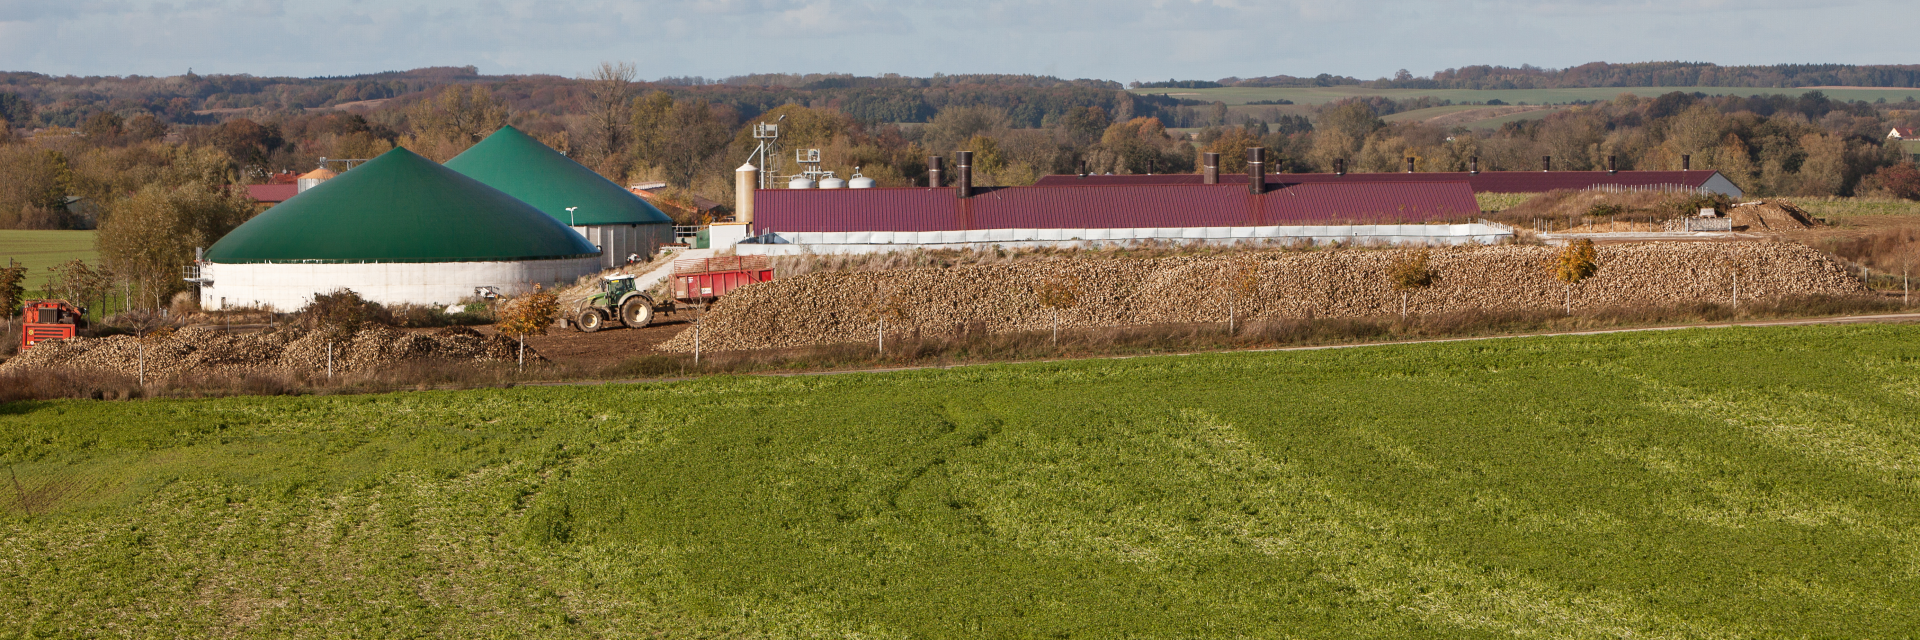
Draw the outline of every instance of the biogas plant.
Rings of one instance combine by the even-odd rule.
[[[673,237],[670,218],[650,204],[515,129],[508,126],[443,166],[405,149],[395,149],[335,177],[314,184],[245,223],[207,249],[196,263],[203,309],[251,306],[290,310],[306,306],[316,294],[345,288],[381,304],[451,304],[487,288],[509,295],[529,291],[536,284],[568,283],[611,266],[630,253],[650,255]]]

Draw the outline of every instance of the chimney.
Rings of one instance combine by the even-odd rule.
[[[1416,158],[1411,157],[1406,158],[1407,173],[1415,173],[1415,164]]]
[[[1475,175],[1479,174],[1478,161],[1478,156],[1471,156],[1469,160],[1469,170],[1470,174]]]
[[[1219,154],[1212,152],[1203,153],[1203,184],[1218,184],[1219,180]]]
[[[943,157],[935,155],[929,158],[928,164],[929,188],[939,188],[943,186]]]
[[[1616,162],[1616,156],[1609,155],[1607,158],[1607,167],[1609,175],[1617,173]]]
[[[972,151],[956,151],[956,192],[958,198],[970,198],[973,194],[973,188],[971,180],[971,167]]]
[[[1682,155],[1681,157],[1682,171],[1690,170],[1690,163],[1691,155]]]
[[[736,169],[736,198],[735,221],[751,225],[754,218],[754,194],[758,169],[748,162]]]
[[[1543,159],[1543,172],[1551,172],[1551,155],[1546,155],[1542,157]]]
[[[1334,171],[1336,175],[1343,176],[1346,172],[1346,160],[1343,158],[1334,159]]]
[[[1265,157],[1264,148],[1260,147],[1249,147],[1247,151],[1248,166],[1247,172],[1250,194],[1261,194],[1265,192],[1265,172],[1264,161]]]

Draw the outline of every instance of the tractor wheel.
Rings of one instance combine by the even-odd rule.
[[[620,319],[627,327],[635,329],[643,328],[649,324],[654,314],[652,305],[647,298],[635,295],[622,304],[620,308]]]
[[[582,312],[576,320],[579,329],[583,332],[589,333],[596,332],[604,326],[605,320],[597,310],[589,309]]]

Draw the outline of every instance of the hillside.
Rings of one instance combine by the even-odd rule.
[[[1190,356],[801,378],[717,378],[675,384],[189,401],[22,403],[0,407],[0,449],[18,481],[0,533],[0,630],[48,636],[297,637],[859,636],[864,637],[1895,637],[1920,626],[1915,540],[1919,330],[1903,326],[1705,330],[1281,353]]]

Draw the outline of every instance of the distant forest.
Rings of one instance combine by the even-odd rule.
[[[1297,87],[1354,85],[1372,88],[1437,89],[1483,89],[1490,90],[1624,87],[1671,87],[1790,88],[1828,86],[1920,88],[1920,65],[1791,64],[1766,66],[1723,66],[1710,63],[1672,61],[1618,64],[1597,62],[1561,69],[1478,65],[1440,71],[1429,77],[1418,77],[1403,69],[1393,77],[1367,81],[1351,77],[1323,74],[1313,77],[1275,76],[1248,78],[1229,77],[1215,81],[1177,80],[1135,84],[1135,88],[1266,87]]]

